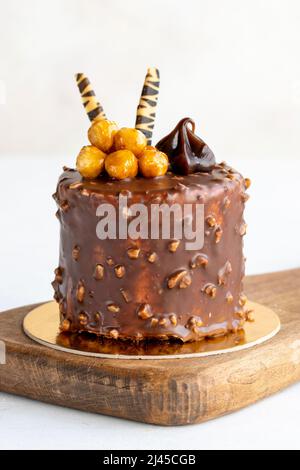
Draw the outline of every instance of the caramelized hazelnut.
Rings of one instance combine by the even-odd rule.
[[[114,145],[116,150],[130,150],[134,155],[138,157],[143,151],[147,144],[147,140],[144,134],[140,131],[136,129],[132,128],[122,128],[114,135]]]
[[[117,125],[115,122],[107,120],[100,119],[94,121],[88,131],[88,137],[92,145],[96,147],[106,153],[111,149],[113,145],[114,137],[118,129]]]
[[[71,324],[69,320],[65,319],[64,319],[60,326],[61,331],[68,331],[70,328]]]
[[[90,145],[91,146],[84,146],[81,150],[77,158],[76,165],[77,170],[83,177],[88,178],[96,178],[101,172],[103,170],[106,154],[94,146]]]
[[[120,180],[127,178],[132,178],[136,176],[138,171],[138,165],[137,160],[135,156],[131,151],[127,150],[119,150],[110,154],[109,154],[105,160],[105,168],[108,174],[112,177]]]
[[[157,150],[155,146],[149,145],[147,145],[144,150],[146,151],[147,150]]]
[[[144,177],[149,178],[160,176],[163,176],[167,172],[169,163],[167,155],[165,153],[161,152],[156,149],[149,148],[145,149],[139,158],[139,167],[140,171]]]
[[[244,180],[245,188],[248,189],[251,185],[251,180],[249,178],[245,178]]]

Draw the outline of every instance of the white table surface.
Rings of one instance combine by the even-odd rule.
[[[300,448],[300,383],[278,394],[236,413],[199,425],[168,428],[148,425],[47,405],[23,398],[0,393],[0,449],[7,449],[144,449],[229,449]],[[40,160],[22,157],[17,159],[1,159],[0,211],[1,217],[0,246],[0,258],[1,262],[0,279],[1,290],[0,311],[23,305],[50,299],[52,295],[50,284],[58,257],[58,222],[54,216],[55,205],[50,196],[54,191],[58,174],[63,163],[72,167],[73,158],[47,157]],[[300,207],[299,188],[300,162],[296,159],[284,160],[284,168],[261,159],[244,160],[229,162],[254,181],[251,190],[252,198],[248,203],[246,218],[249,225],[249,230],[245,245],[248,274],[275,271],[300,266]]]

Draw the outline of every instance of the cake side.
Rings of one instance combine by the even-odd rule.
[[[150,179],[140,178],[118,181],[103,177],[96,180],[86,180],[75,171],[67,170],[60,177],[55,198],[58,205],[57,214],[61,224],[61,238],[59,267],[53,284],[61,315],[61,327],[63,331],[87,331],[102,336],[132,340],[177,338],[183,341],[191,341],[222,334],[242,328],[247,316],[242,282],[244,274],[243,239],[246,228],[243,218],[244,205],[247,198],[245,192],[247,184],[240,174],[224,164],[216,165],[210,172],[201,172],[180,176],[169,173],[159,178]],[[186,240],[166,239],[115,239],[99,240],[96,229],[99,219],[96,214],[99,205],[108,203],[117,208],[121,196],[127,196],[128,207],[139,202],[149,209],[152,204],[182,205],[197,202],[204,205],[205,217],[205,229],[204,246],[199,250],[185,250]],[[120,229],[116,220],[116,229]]]

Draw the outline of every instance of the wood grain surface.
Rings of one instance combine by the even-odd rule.
[[[46,402],[87,411],[115,416],[138,421],[163,425],[182,425],[202,422],[229,413],[253,403],[284,388],[300,379],[300,269],[249,277],[246,280],[246,291],[251,300],[270,306],[279,315],[282,322],[282,329],[276,337],[265,343],[245,351],[210,357],[178,360],[159,360],[137,361],[94,358],[74,355],[53,350],[38,344],[26,337],[22,330],[22,321],[24,316],[34,306],[27,306],[1,313],[0,318],[0,339],[6,343],[6,365],[0,365],[0,390]]]

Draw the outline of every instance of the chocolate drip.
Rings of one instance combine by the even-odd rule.
[[[216,163],[214,154],[202,139],[195,135],[195,124],[193,120],[189,118],[183,118],[171,133],[159,141],[156,147],[161,151],[167,154],[170,160],[171,169],[174,173],[186,175],[193,173],[210,171]]]

